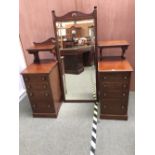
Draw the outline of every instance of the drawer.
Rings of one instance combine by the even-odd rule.
[[[43,101],[45,102],[37,101],[39,102],[32,102],[31,104],[33,112],[38,113],[49,113],[53,112],[54,114],[54,111],[55,113],[54,108],[51,102],[47,102]]]
[[[109,91],[104,91],[100,92],[100,96],[101,100],[109,98],[120,98],[124,99],[128,98],[128,97],[129,92],[128,91],[124,92],[126,91],[121,91],[117,90],[119,91],[111,91],[107,92]]]
[[[106,92],[124,92],[122,91],[127,92],[129,91],[129,84],[128,83],[114,82],[101,82],[100,85],[100,90]]]
[[[44,102],[48,102],[52,100],[52,97],[49,91],[34,91],[30,90],[32,91],[27,91],[30,101],[33,101],[31,102],[35,101],[40,102],[38,101]]]
[[[30,82],[34,83],[38,83],[48,81],[48,76],[43,74],[36,74],[32,75],[24,75],[24,79],[25,83]]]
[[[123,100],[113,99],[115,100],[110,99],[106,99],[106,100],[101,101],[101,113],[104,114],[111,114],[115,115],[119,114],[117,115],[122,115],[127,113],[127,105],[128,107],[127,102],[127,100]]]
[[[37,83],[27,82],[26,84],[26,88],[29,90],[49,90],[50,86],[49,86],[48,82],[43,82]]]
[[[112,72],[108,73],[107,72],[105,73],[99,73],[99,80],[101,81],[108,82],[112,82],[110,81],[115,82],[129,82],[130,77],[130,73],[128,72],[114,72],[110,73]]]

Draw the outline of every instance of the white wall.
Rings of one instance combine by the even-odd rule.
[[[22,49],[20,45],[20,42],[19,45],[20,46],[18,52],[19,52],[19,99],[25,92],[25,87],[24,82],[21,74],[20,76],[20,74],[26,67],[26,65],[23,53]]]

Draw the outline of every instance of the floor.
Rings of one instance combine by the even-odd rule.
[[[20,137],[19,142],[20,147],[19,154],[22,155],[89,155],[90,148],[91,132],[93,112],[93,103],[64,103],[61,108],[59,115],[57,119],[47,118],[33,118],[31,114],[31,110],[28,98],[26,96],[21,102],[19,108],[19,118],[20,124],[19,133]],[[134,93],[131,91],[129,99],[129,107],[128,111],[129,115],[128,121],[108,120],[99,120],[97,130],[97,136],[96,155],[135,155],[135,141],[134,128],[135,124],[134,121],[135,117],[134,112]]]

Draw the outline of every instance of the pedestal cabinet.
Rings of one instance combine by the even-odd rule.
[[[100,109],[101,107],[100,114],[100,118],[113,119],[122,119],[126,120],[128,117],[127,112],[128,106],[128,102],[129,90],[131,73],[133,70],[131,66],[127,60],[113,57],[114,58],[106,58],[101,61],[98,62],[98,67],[99,87],[99,93]]]
[[[57,117],[58,112],[61,104],[62,96],[60,84],[60,78],[59,74],[57,61],[53,61],[46,60],[42,61],[38,64],[34,64],[34,63],[28,66],[22,73],[27,91],[28,96],[30,101],[34,117]]]

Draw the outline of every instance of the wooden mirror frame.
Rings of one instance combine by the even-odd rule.
[[[82,13],[84,12],[74,11],[68,12],[68,13],[62,16],[56,16],[55,12],[56,11],[52,10],[53,23],[54,30],[56,41],[56,50],[58,59],[58,63],[59,69],[61,80],[61,86],[63,94],[63,101],[66,102],[93,102],[98,101],[98,76],[97,72],[98,66],[98,62],[97,45],[97,8],[95,5],[93,12],[89,13],[91,14]],[[73,21],[85,20],[89,20],[90,19],[94,19],[95,36],[95,57],[96,79],[96,100],[66,100],[65,95],[64,87],[63,83],[63,79],[62,75],[63,75],[62,67],[62,62],[61,55],[59,49],[60,45],[59,47],[57,32],[56,26],[56,22],[60,22]]]

